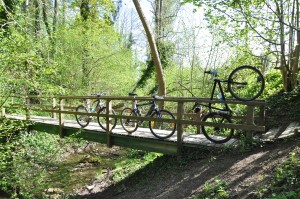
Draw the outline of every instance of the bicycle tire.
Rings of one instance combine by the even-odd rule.
[[[165,139],[170,137],[175,133],[176,127],[176,123],[172,122],[154,121],[149,121],[149,128],[152,134],[156,137],[160,139]],[[151,118],[156,118],[171,119],[175,119],[174,115],[172,113],[167,110],[159,110],[159,113],[158,111],[153,113],[151,116]]]
[[[135,132],[137,130],[138,126],[138,120],[134,119],[125,118],[121,118],[121,125],[126,132],[131,133]],[[126,108],[122,110],[121,115],[124,116],[134,116],[136,117],[137,115],[133,110],[132,108]]]
[[[205,137],[209,140],[214,143],[218,143],[218,144],[227,142],[228,141],[231,139],[234,133],[234,129],[232,129],[221,127],[206,126],[202,126],[202,131]],[[229,116],[226,115],[213,112],[203,116],[205,117],[201,120],[204,122],[223,123],[232,123],[232,122]]]
[[[85,115],[81,115],[75,114],[75,117],[77,122],[81,127],[85,127],[88,126],[88,125],[90,121],[89,116]],[[88,111],[83,105],[79,105],[76,109],[76,112],[87,113],[88,113]]]
[[[263,76],[261,72],[256,68],[252,66],[246,65],[237,68],[230,73],[228,80],[228,87],[229,91],[233,97],[239,100],[244,101],[250,101],[255,99],[259,97],[262,93],[265,87],[265,81]]]
[[[98,123],[103,130],[106,130],[106,119],[105,115],[104,117],[101,117],[98,115],[97,118]],[[115,118],[109,118],[110,121],[112,125],[112,128],[110,129],[114,129],[117,123],[117,119]],[[107,114],[106,113],[106,107],[102,107],[98,112],[98,114]],[[113,115],[116,115],[115,111],[113,109],[111,110]]]

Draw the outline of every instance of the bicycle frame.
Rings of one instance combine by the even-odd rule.
[[[89,113],[93,113],[96,112],[98,106],[99,108],[100,106],[100,110],[102,106],[101,100],[99,99],[94,100],[92,104],[92,105],[96,105],[92,107],[90,107],[91,104],[89,99],[87,99],[86,102],[86,106],[85,106]]]
[[[226,100],[223,88],[222,87],[221,82],[227,82],[229,81],[225,80],[214,79],[214,83],[213,88],[211,94],[210,100],[213,100],[214,99],[214,95],[216,88],[217,84],[218,86],[221,94],[221,98],[220,100],[224,101],[224,105],[226,109],[226,111],[231,111],[227,103],[226,102],[225,104]],[[222,111],[224,111],[224,109],[222,109],[215,107],[212,106],[212,102],[209,102],[208,106],[210,109],[214,109]]]
[[[152,111],[156,111],[157,109],[155,101],[150,101],[152,102],[149,102],[141,104],[136,104],[134,108],[133,107],[133,111],[139,116],[142,116],[141,111],[140,113],[139,107],[150,105],[151,105],[149,109],[145,115],[143,116],[145,117],[149,116],[154,112]],[[142,121],[139,123],[143,123],[143,119]]]
[[[228,83],[228,80],[222,80],[214,78],[214,80],[213,78],[214,83],[211,94],[210,99],[211,100],[215,99],[214,98],[215,91],[217,86],[218,86],[221,95],[221,99],[218,100],[222,101],[225,107],[225,109],[223,109],[216,107],[212,106],[213,103],[211,102],[207,103],[209,104],[198,103],[196,102],[195,106],[194,104],[193,110],[199,105],[201,106],[208,107],[210,112],[212,112],[211,110],[213,109],[218,111],[219,113],[224,114],[231,116],[232,112],[227,103],[226,104],[226,100],[223,88],[221,84],[223,82]]]

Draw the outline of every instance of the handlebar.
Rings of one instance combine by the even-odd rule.
[[[137,96],[137,94],[135,93],[129,93],[129,96]]]
[[[210,74],[214,76],[217,76],[217,72],[218,74],[217,70],[211,70],[209,71],[204,71],[204,74]]]
[[[93,93],[90,95],[95,96],[99,97],[102,96],[109,94],[106,92],[101,92],[103,93],[98,92],[97,93]]]
[[[151,96],[155,99],[163,99],[163,96],[153,95]],[[135,93],[129,93],[129,96],[134,96],[132,97],[139,96]]]
[[[163,99],[164,97],[163,96],[153,95],[152,97],[155,99]]]

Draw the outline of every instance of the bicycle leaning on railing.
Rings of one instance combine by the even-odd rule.
[[[106,114],[106,108],[104,105],[104,104],[100,98],[97,98],[97,99],[93,101],[92,106],[90,99],[87,99],[85,105],[80,105],[76,108],[76,112],[85,113],[97,113],[97,119],[98,123],[102,129],[106,130],[106,117],[104,116],[102,117],[98,115],[101,114]],[[75,114],[76,120],[78,124],[82,127],[87,127],[90,122],[91,121],[95,120],[95,117],[82,114]],[[109,118],[109,120],[112,126],[112,129],[114,129],[116,125],[117,121],[117,119],[115,118]],[[95,93],[90,95],[100,97],[107,94],[105,93]],[[114,110],[112,109],[111,108],[111,112],[114,116],[116,114]]]
[[[172,119],[174,120],[175,118],[173,114],[167,110],[159,109],[154,99],[163,99],[161,98],[163,97],[154,95],[155,96],[152,96],[154,100],[146,103],[140,104],[135,104],[135,108],[129,108],[129,107],[122,110],[121,114],[122,116],[141,117],[142,115],[141,111],[140,111],[139,107],[146,106],[150,106],[149,110],[147,112],[144,116],[145,117],[155,118],[168,119]],[[176,127],[176,123],[156,120],[151,120],[153,121],[149,121],[149,128],[152,134],[156,137],[160,139],[165,139],[170,137],[175,133]],[[127,118],[122,118],[121,120],[121,124],[125,131],[129,133],[133,133],[137,130],[138,126],[142,125],[144,121],[140,119],[132,118]],[[137,96],[137,94],[131,93],[129,93],[129,96]]]
[[[214,95],[217,85],[220,91],[217,94],[217,98],[222,102],[223,108],[212,106],[212,102],[207,103],[209,104],[204,104],[196,102],[192,109],[197,113],[202,110],[202,106],[208,107],[209,113],[204,116],[201,121],[205,122],[218,123],[232,123],[231,117],[232,115],[232,111],[226,102],[224,91],[220,83],[227,83],[227,90],[235,98],[242,101],[250,101],[255,99],[259,97],[262,93],[264,89],[265,85],[265,81],[263,76],[259,70],[252,66],[245,65],[237,68],[232,71],[229,76],[227,80],[223,80],[217,79],[217,70],[206,71],[203,73],[211,75],[214,82],[210,98],[212,100],[214,99]],[[224,143],[230,140],[234,133],[234,129],[222,127],[205,126],[201,126],[202,131],[205,137],[209,140],[215,143]]]

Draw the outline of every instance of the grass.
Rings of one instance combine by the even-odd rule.
[[[201,192],[196,195],[198,196],[194,196],[191,198],[196,199],[227,199],[229,198],[228,187],[227,183],[223,181],[218,179],[219,178],[213,178],[215,179],[211,182],[206,182]]]

